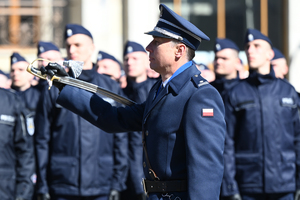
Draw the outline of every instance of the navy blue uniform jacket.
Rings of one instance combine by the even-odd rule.
[[[200,76],[200,73],[194,64],[185,70],[170,81],[158,95],[154,100],[156,93],[161,81],[157,82],[151,90],[147,99],[144,103],[125,107],[113,107],[94,94],[88,92],[71,86],[65,86],[62,90],[58,99],[58,103],[82,116],[92,123],[108,132],[131,131],[144,131],[149,159],[153,169],[161,180],[174,180],[183,179],[187,180],[188,186],[187,192],[178,193],[174,195],[186,200],[193,199],[217,200],[219,197],[220,188],[223,175],[223,152],[226,129],[224,115],[224,108],[222,100],[217,90],[210,85],[207,81]],[[204,117],[202,111],[207,108],[213,109],[213,117]],[[161,198],[161,194],[150,194],[149,199],[157,199]],[[144,170],[147,179],[151,180],[148,174],[147,165]]]
[[[216,76],[216,80],[212,82],[211,81],[211,85],[215,87],[221,95],[224,101],[224,98],[225,100],[227,94],[229,90],[239,83],[239,77],[232,79],[228,79],[230,80],[220,77]]]
[[[128,151],[129,155],[128,157],[129,161],[129,170],[128,174],[129,184],[132,184],[133,189],[136,195],[137,194],[143,193],[143,187],[141,183],[144,176],[142,164],[143,160],[142,132],[129,132],[128,134],[129,152]],[[127,79],[127,85],[125,89],[123,89],[125,95],[130,99],[138,103],[143,103],[146,99],[148,95],[150,90],[154,84],[157,80],[148,78],[148,79],[143,82],[139,83],[134,82]]]
[[[225,102],[227,127],[228,131],[225,147],[224,155],[225,165],[224,178],[222,188],[222,195],[227,196],[237,193],[276,193],[291,192],[300,187],[299,181],[300,173],[299,169],[300,163],[300,135],[299,118],[297,108],[298,98],[295,89],[285,80],[275,78],[274,72],[271,67],[271,73],[267,75],[261,75],[255,72],[251,73],[248,79],[243,80],[230,91],[229,97]]]
[[[60,195],[88,196],[101,195],[108,195],[111,189],[115,189],[119,191],[125,189],[125,184],[127,172],[127,133],[109,134],[94,126],[84,119],[55,103],[59,91],[54,86],[49,92],[47,88],[43,91],[41,103],[37,111],[35,120],[36,130],[35,137],[38,169],[37,172],[38,177],[37,188],[37,193],[45,193],[49,192],[53,194]],[[117,83],[106,76],[98,74],[95,70],[84,70],[79,78],[88,82],[100,85],[102,87],[107,88],[117,93],[122,94],[121,90]]]
[[[28,137],[29,137],[26,131],[24,104],[20,100],[17,95],[7,90],[0,88],[0,128],[1,132],[0,137],[0,196],[1,200],[11,200],[17,197],[21,197],[26,200],[30,200],[32,198],[34,185],[32,179],[34,179],[34,166],[33,147]]]

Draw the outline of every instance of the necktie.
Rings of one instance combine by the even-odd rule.
[[[164,87],[163,84],[161,84],[157,91],[156,96],[157,97],[160,91],[163,90]]]

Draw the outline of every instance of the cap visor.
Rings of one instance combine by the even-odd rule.
[[[171,37],[170,37],[158,32],[153,30],[153,31],[148,32],[144,33],[146,34],[158,37],[166,38],[175,39]]]

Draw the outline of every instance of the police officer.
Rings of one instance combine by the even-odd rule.
[[[150,78],[148,77],[149,59],[147,52],[141,44],[131,41],[127,41],[124,47],[124,54],[123,52],[124,60],[124,67],[127,79],[127,86],[123,90],[126,96],[132,100],[138,103],[143,103],[147,98],[149,92],[152,87],[156,81],[156,79]],[[143,153],[142,140],[142,132],[130,132],[128,136],[129,146],[129,171],[127,181],[127,185],[128,189],[122,194],[122,199],[126,200],[127,199],[145,199],[145,197],[141,183],[144,176],[142,164]]]
[[[226,94],[228,90],[237,84],[239,80],[239,76],[238,72],[240,65],[240,61],[238,53],[239,53],[239,49],[235,43],[231,40],[227,38],[216,38],[215,43],[214,50],[215,54],[214,63],[214,71],[216,75],[216,80],[211,83],[219,92],[223,98],[224,99]]]
[[[222,195],[227,197],[224,199],[241,199],[245,200],[260,199],[285,200],[294,200],[293,192],[299,188],[299,169],[300,141],[300,133],[299,118],[297,108],[298,97],[294,88],[285,80],[277,79],[271,65],[271,61],[274,56],[270,39],[259,31],[255,29],[248,29],[245,38],[245,49],[250,69],[250,74],[248,78],[241,81],[229,92],[228,98],[225,102],[227,127],[227,132],[224,155],[225,167],[222,189]]]
[[[39,199],[64,200],[82,199],[97,200],[107,200],[109,197],[115,200],[118,199],[119,192],[125,189],[125,184],[127,168],[127,134],[123,133],[113,134],[109,134],[102,130],[94,126],[79,116],[56,104],[56,100],[59,91],[55,87],[49,91],[46,87],[43,91],[39,108],[36,119],[36,146],[38,169],[38,175],[37,192],[39,195]],[[79,79],[95,84],[113,91],[119,94],[123,94],[117,83],[106,76],[97,73],[95,64],[91,61],[91,57],[94,50],[93,38],[90,32],[80,25],[74,24],[67,24],[65,28],[65,39],[68,58],[77,61],[84,61],[83,70]],[[114,105],[116,102],[105,99]]]
[[[0,140],[0,194],[1,200],[31,200],[33,193],[34,184],[36,177],[34,173],[34,166],[33,147],[28,135],[26,128],[23,103],[20,99],[14,92],[1,88],[0,89],[0,129],[1,131]]]
[[[271,64],[275,73],[275,76],[278,78],[284,79],[288,72],[288,67],[287,62],[285,57],[278,48],[273,48],[274,54],[274,56],[272,60],[271,59]]]
[[[17,91],[24,91],[31,87],[31,82],[33,79],[35,77],[26,71],[27,67],[30,64],[24,59],[26,58],[22,57],[19,53],[14,52],[10,57],[11,68],[10,72],[10,76],[12,80],[12,83],[11,88]]]
[[[125,81],[126,83],[125,73],[121,63],[113,56],[103,51],[99,51],[97,57],[97,72],[101,74],[105,74],[109,76],[114,80],[120,83],[120,87],[125,87],[124,85],[128,84],[123,82]]]
[[[61,53],[59,49],[55,44],[51,42],[39,41],[37,47],[38,52],[37,53],[37,57],[39,58],[46,59],[46,60],[42,60],[38,62],[39,68],[47,66],[48,62],[49,61],[54,62],[62,63],[63,59]],[[42,91],[43,87],[48,86],[48,85],[47,81],[43,79],[39,79],[38,82],[38,86]],[[46,61],[47,59],[48,61]]]
[[[144,157],[143,165],[145,177],[144,186],[149,199],[211,199],[218,199],[223,175],[223,150],[225,138],[225,129],[224,109],[222,99],[217,90],[213,87],[200,75],[199,71],[192,61],[196,50],[202,40],[210,40],[205,34],[192,24],[171,10],[166,5],[160,4],[160,18],[154,30],[146,33],[154,37],[146,49],[150,54],[150,67],[161,74],[161,78],[150,90],[147,100],[143,103],[125,107],[114,107],[97,96],[89,92],[70,86],[55,85],[62,89],[56,102],[87,119],[93,124],[109,132],[130,131],[143,131]],[[57,75],[63,75],[63,67],[47,65],[47,73],[51,74],[53,69],[57,70]]]
[[[194,60],[194,63],[197,67],[201,73],[201,76],[204,78],[210,83],[215,80],[215,75],[214,71],[213,71],[204,64],[202,63],[196,63]]]
[[[23,102],[25,107],[24,111],[26,121],[27,133],[29,134],[27,138],[31,149],[34,150],[33,143],[33,136],[35,127],[34,125],[34,121],[37,105],[40,98],[40,89],[36,86],[32,86],[31,84],[34,76],[27,72],[27,68],[29,64],[20,54],[15,52],[10,56],[11,64],[11,69],[10,76],[12,80],[11,89],[18,95],[19,95]],[[35,162],[31,163],[33,169],[35,164]],[[34,160],[34,154],[32,154],[32,160]]]
[[[124,57],[124,66],[125,72],[127,79],[127,87],[123,89],[124,93],[131,99],[138,103],[141,103],[145,101],[151,88],[156,81],[156,79],[150,78],[148,76],[149,58],[147,52],[141,44],[131,41],[127,41],[124,47],[124,51],[123,55]]]

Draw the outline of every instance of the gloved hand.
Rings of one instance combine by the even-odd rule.
[[[139,193],[141,194],[137,194],[137,200],[146,200],[146,194],[144,193]]]
[[[235,195],[224,197],[223,196],[223,200],[242,200],[241,196],[239,195],[241,194],[235,194]]]
[[[66,72],[64,68],[57,63],[51,63],[51,62],[45,67],[42,66],[40,69],[43,75],[46,74],[50,76],[51,78],[55,75],[62,77],[63,76],[69,76],[67,72]],[[61,91],[65,85],[65,84],[60,83],[54,80],[53,83],[53,85],[59,89],[59,91]]]
[[[300,200],[300,190],[298,189],[295,193],[295,198],[293,199],[297,200]]]
[[[38,200],[50,200],[51,199],[49,194],[47,193],[45,194],[38,194],[37,199]]]
[[[64,76],[69,76],[67,72],[65,71],[64,67],[63,67],[57,63],[55,63],[49,62],[47,66],[45,67],[41,67],[41,70],[42,74],[47,74],[51,76],[52,77],[53,75]]]
[[[120,195],[119,191],[118,191],[114,189],[112,190],[111,191],[109,196],[109,200],[119,200],[120,199]]]

